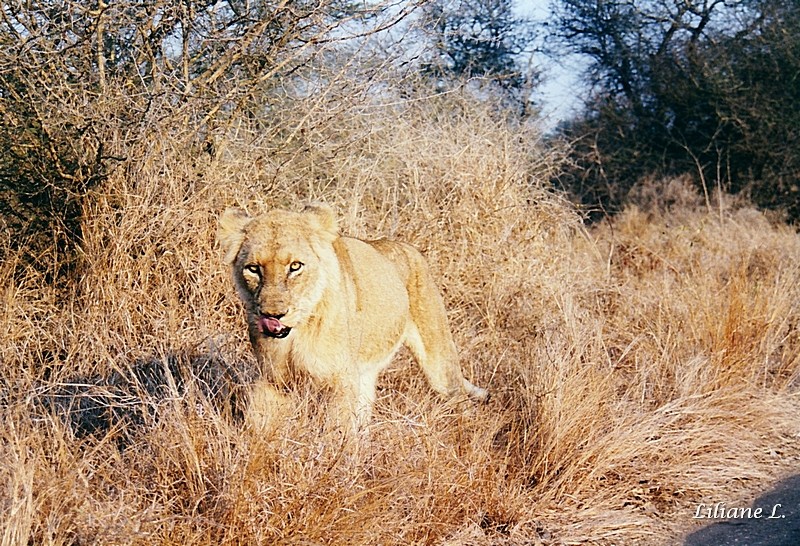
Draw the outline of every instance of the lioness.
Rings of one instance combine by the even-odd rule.
[[[311,378],[313,384],[330,388],[338,424],[358,429],[368,423],[375,398],[377,377],[404,342],[412,351],[434,390],[448,397],[464,394],[478,401],[487,400],[488,392],[464,379],[447,320],[443,300],[420,253],[407,244],[385,240],[365,241],[340,235],[335,215],[328,206],[309,206],[301,213],[274,210],[254,218],[237,208],[226,209],[219,221],[218,239],[226,263],[231,264],[234,284],[245,305],[250,338],[262,375],[251,394],[251,403],[264,413],[257,418],[265,418],[286,400],[284,393],[302,376]]]

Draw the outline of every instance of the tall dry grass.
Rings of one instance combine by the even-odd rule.
[[[58,256],[43,256],[21,276],[13,259],[1,266],[3,342],[0,346],[3,425],[0,431],[0,535],[4,544],[619,544],[671,542],[691,525],[696,503],[742,500],[797,463],[800,290],[800,242],[795,232],[746,207],[718,207],[710,212],[690,197],[671,207],[661,202],[629,210],[610,222],[587,231],[566,201],[543,188],[559,159],[541,145],[536,127],[520,125],[455,93],[419,101],[354,105],[335,116],[307,106],[275,113],[281,139],[265,138],[243,124],[218,130],[211,153],[185,154],[174,134],[154,139],[129,152],[141,159],[94,194],[86,207],[79,276],[69,288],[46,285],[46,268],[57,266]],[[242,428],[233,410],[215,403],[196,365],[209,361],[222,368],[233,389],[253,372],[243,315],[214,245],[217,213],[233,203],[257,212],[274,207],[295,207],[308,200],[326,200],[340,212],[345,233],[364,237],[387,236],[407,240],[423,250],[444,292],[465,373],[494,394],[488,405],[454,407],[435,398],[405,353],[383,377],[369,438],[355,455],[321,432],[319,410],[309,397],[275,435],[264,437]],[[84,436],[62,415],[96,384],[103,384],[109,429]],[[159,390],[129,380],[143,364],[161,370]]]

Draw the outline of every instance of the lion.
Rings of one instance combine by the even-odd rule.
[[[358,431],[370,422],[378,377],[404,343],[410,349],[433,390],[449,399],[463,394],[476,401],[486,401],[489,393],[464,378],[447,318],[444,302],[422,255],[409,244],[382,239],[370,241],[340,235],[336,215],[328,205],[311,205],[301,212],[274,210],[253,218],[239,208],[228,208],[219,219],[218,241],[226,263],[231,266],[233,282],[245,308],[250,340],[262,375],[251,390],[251,409],[263,420],[287,403],[287,395],[302,377],[329,393],[336,424]]]

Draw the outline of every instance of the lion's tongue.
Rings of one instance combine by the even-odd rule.
[[[280,320],[274,317],[262,316],[260,319],[260,327],[263,333],[269,333],[275,335],[281,334],[286,327],[280,322]]]

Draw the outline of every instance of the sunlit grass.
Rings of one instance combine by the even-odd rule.
[[[568,202],[543,187],[559,164],[554,152],[545,152],[535,127],[516,126],[485,108],[453,96],[329,120],[320,112],[297,112],[297,119],[316,130],[298,133],[304,141],[278,151],[243,129],[218,135],[217,155],[189,161],[167,138],[142,144],[138,171],[119,174],[87,203],[80,269],[73,284],[52,288],[43,281],[52,256],[23,271],[13,259],[0,266],[3,336],[0,346],[3,425],[0,429],[0,531],[6,544],[398,544],[625,543],[669,540],[690,526],[695,504],[743,498],[797,461],[800,287],[800,242],[795,232],[746,207],[706,207],[685,198],[675,207],[631,208],[614,219],[587,230]],[[260,212],[275,206],[293,207],[320,199],[336,207],[345,233],[366,238],[385,236],[410,241],[424,252],[443,291],[466,375],[494,394],[488,405],[451,406],[433,395],[405,352],[382,378],[370,434],[355,453],[343,448],[338,437],[321,432],[319,408],[310,395],[282,427],[265,437],[241,426],[235,401],[226,399],[253,374],[243,314],[214,243],[217,213],[230,204]],[[102,403],[127,409],[107,418],[110,428],[85,437],[75,431],[52,396],[75,382],[106,385],[112,392]],[[161,368],[158,390],[131,379],[147,363]],[[211,385],[197,365],[215,365],[219,384]]]

